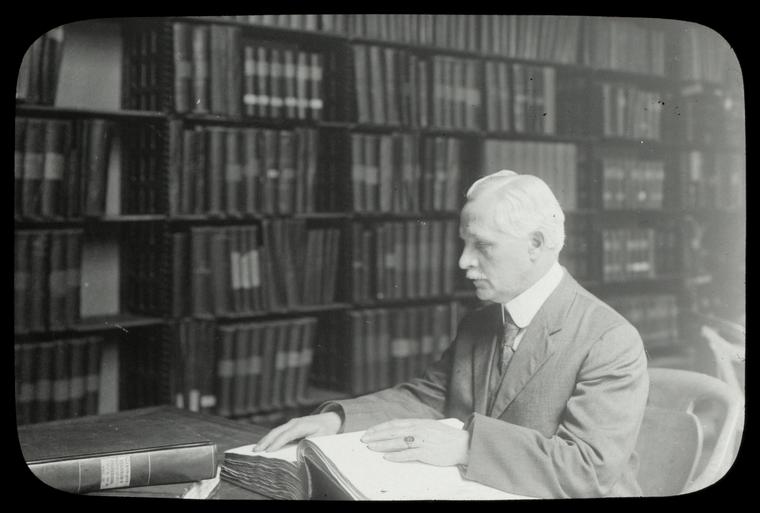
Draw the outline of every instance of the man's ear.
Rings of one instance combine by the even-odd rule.
[[[545,241],[543,233],[539,231],[534,231],[529,234],[529,249],[531,257],[537,258],[540,253],[543,249],[545,245]]]

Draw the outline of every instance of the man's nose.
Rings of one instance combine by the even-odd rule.
[[[465,270],[474,267],[475,263],[472,253],[468,248],[466,244],[463,249],[460,257],[458,263],[460,269]]]

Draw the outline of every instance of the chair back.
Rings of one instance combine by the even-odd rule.
[[[743,414],[744,401],[741,394],[726,383],[710,375],[679,369],[649,368],[650,388],[647,409],[659,408],[688,414],[695,418],[695,405],[703,402],[708,403],[718,412],[715,442],[711,451],[704,454],[706,464],[701,468],[689,467],[687,460],[673,466],[684,469],[686,479],[681,493],[699,490],[706,487],[720,479],[727,471],[733,462],[735,442]],[[661,422],[682,433],[690,432],[691,428],[684,427],[689,423],[685,420],[666,420],[650,415],[650,421]],[[697,444],[703,451],[704,439],[698,424]],[[653,458],[650,449],[641,447],[643,454],[649,458]],[[673,452],[678,453],[689,442],[674,447]],[[642,470],[653,466],[648,462],[644,462],[642,457]],[[648,438],[657,434],[642,430],[642,434]],[[641,480],[646,481],[651,478],[640,472]],[[699,460],[700,454],[696,450],[695,460]],[[690,440],[694,438],[695,434],[686,435]],[[649,425],[648,430],[657,429]],[[664,479],[676,480],[670,476]],[[645,441],[640,435],[642,445]],[[660,435],[664,436],[665,428]],[[656,446],[658,442],[651,442]]]
[[[702,432],[698,419],[693,413],[647,405],[636,448],[640,463],[637,479],[644,496],[669,496],[681,494],[694,473],[700,458],[702,446]]]

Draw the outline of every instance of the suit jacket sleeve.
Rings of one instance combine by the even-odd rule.
[[[455,342],[443,354],[440,359],[429,367],[423,376],[381,391],[346,400],[329,401],[319,406],[316,412],[335,411],[343,416],[344,421],[340,432],[361,431],[385,421],[402,418],[421,418],[442,419],[454,349]]]
[[[580,369],[576,386],[569,400],[556,433],[549,438],[532,429],[475,413],[467,427],[471,434],[469,458],[463,477],[515,493],[538,497],[586,497],[613,494],[616,481],[633,453],[647,398],[649,386],[645,353],[638,332],[631,325],[622,325],[609,330],[592,346]]]

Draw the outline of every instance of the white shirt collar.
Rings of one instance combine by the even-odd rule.
[[[548,271],[535,283],[525,291],[507,303],[502,305],[502,318],[504,313],[504,307],[508,311],[516,325],[521,329],[528,326],[538,311],[547,299],[559,284],[563,276],[563,270],[559,263],[555,261]]]

